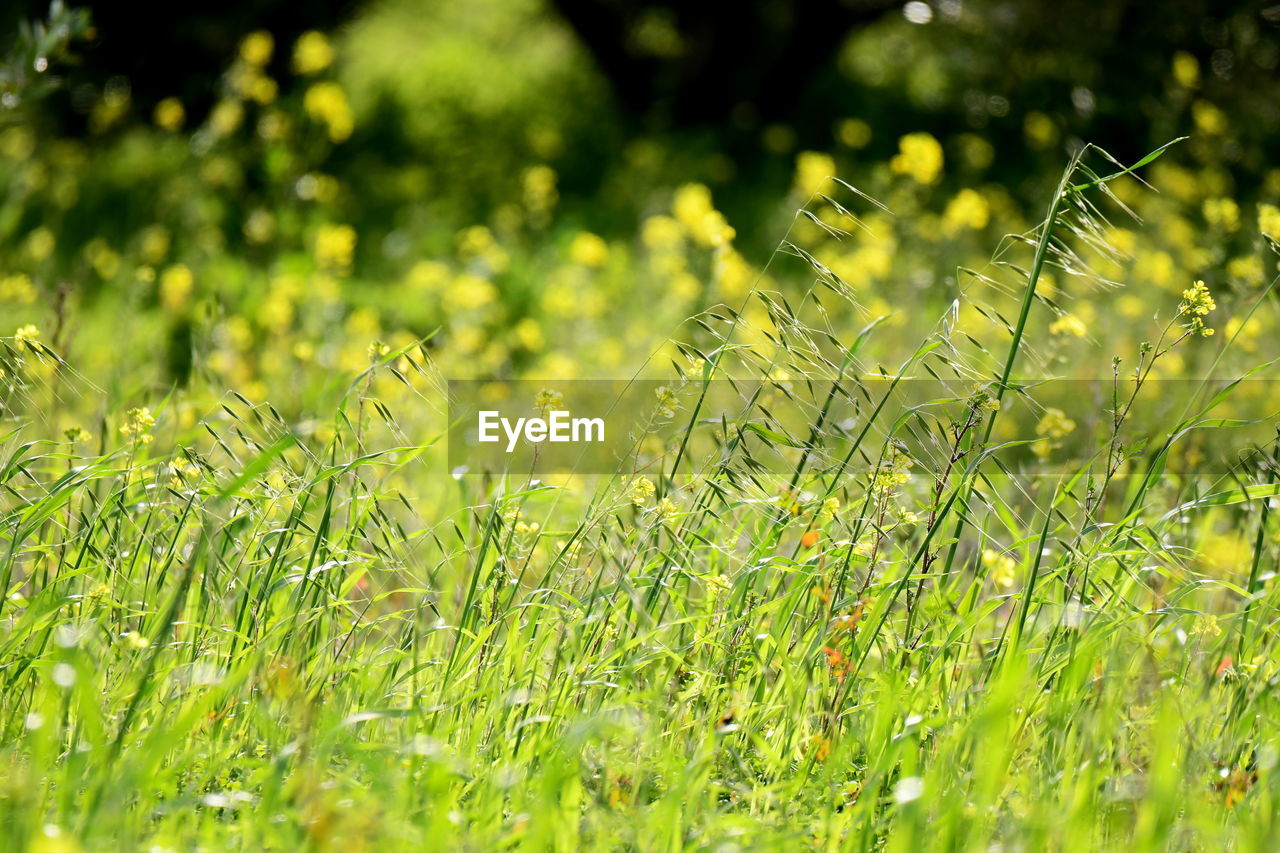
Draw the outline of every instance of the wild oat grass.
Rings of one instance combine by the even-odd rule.
[[[1231,426],[1217,411],[1244,386],[1231,336],[1198,334],[1223,317],[1199,290],[1135,360],[1071,365],[1114,393],[1102,442],[1050,469],[1041,464],[1075,428],[1071,412],[1043,413],[1035,434],[1008,435],[1011,407],[1057,369],[1033,325],[1067,314],[1042,285],[1047,274],[1078,288],[1109,288],[1111,215],[1126,215],[1109,187],[1131,171],[1086,148],[1065,173],[1038,228],[1006,239],[986,268],[959,271],[958,297],[924,340],[906,347],[880,318],[850,327],[859,293],[792,234],[740,306],[699,313],[679,334],[670,415],[686,425],[668,446],[644,446],[636,470],[613,476],[449,475],[443,461],[442,379],[429,346],[376,344],[339,405],[295,419],[233,393],[192,425],[182,425],[172,398],[134,407],[118,389],[97,389],[31,327],[4,343],[6,433],[0,444],[0,845],[7,849],[388,849],[885,850],[1276,849],[1277,762],[1275,449],[1266,446],[1241,463],[1171,471],[1188,443]],[[1144,445],[1126,430],[1153,392],[1152,365],[1171,354],[1213,345],[1184,414]],[[888,212],[847,185],[813,199],[797,219],[839,239]],[[708,419],[704,388],[722,378],[751,387],[734,419]],[[97,399],[98,421],[54,431],[70,400]],[[894,401],[917,379],[937,383],[939,399],[899,408]],[[812,282],[798,299],[765,284],[798,274]],[[1210,571],[1202,553],[1227,550],[1230,570]],[[857,399],[860,417],[836,426],[834,413]]]

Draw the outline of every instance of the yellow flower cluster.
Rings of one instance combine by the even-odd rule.
[[[119,432],[134,445],[143,445],[151,443],[153,439],[151,431],[156,422],[154,417],[147,407],[131,408],[127,413],[125,423],[119,428]]]
[[[999,586],[1005,588],[1012,587],[1016,579],[1016,561],[1010,556],[991,549],[984,549],[981,557],[983,566],[989,573],[993,581]]]
[[[682,186],[676,191],[673,202],[673,212],[676,218],[697,243],[707,247],[715,247],[725,245],[735,238],[735,230],[730,227],[722,214],[713,207],[710,190],[703,184],[690,183]]]
[[[920,184],[930,184],[936,181],[942,173],[944,158],[942,146],[931,134],[924,132],[906,134],[899,141],[899,153],[890,160],[890,168],[894,173],[909,176]]]
[[[964,188],[948,203],[943,215],[942,225],[944,233],[953,235],[966,229],[979,230],[985,228],[990,220],[990,206],[982,194],[972,189]]]
[[[335,51],[325,35],[317,31],[308,31],[299,37],[294,47],[292,66],[295,73],[302,75],[314,75],[328,68],[335,58]]]
[[[321,81],[310,86],[304,95],[303,108],[310,118],[325,126],[331,142],[342,143],[351,136],[355,124],[354,115],[345,92],[338,83],[330,81]]]
[[[828,154],[812,151],[804,151],[797,156],[794,186],[797,196],[807,199],[824,190],[832,177],[836,175],[836,166],[833,158]]]
[[[177,313],[185,309],[190,299],[194,286],[194,276],[190,269],[184,264],[176,264],[165,269],[160,278],[160,297],[161,303],[167,310]]]
[[[1075,430],[1076,426],[1075,422],[1071,419],[1060,409],[1048,407],[1037,424],[1036,430],[1038,435],[1045,436],[1055,440],[1063,438]]]
[[[1049,326],[1050,334],[1082,338],[1087,334],[1087,325],[1078,317],[1069,313],[1062,313]]]
[[[1280,242],[1280,207],[1264,203],[1259,205],[1258,212],[1258,223],[1260,232],[1273,241]]]
[[[910,480],[910,470],[914,463],[910,456],[896,446],[891,446],[885,460],[877,470],[872,481],[872,491],[882,495],[888,495]]]
[[[534,408],[540,412],[559,411],[564,411],[564,397],[562,392],[551,388],[545,388],[536,393],[534,400]]]
[[[354,228],[344,224],[322,224],[317,231],[314,247],[315,259],[322,268],[336,272],[348,272],[352,266],[357,238]]]
[[[1189,333],[1208,337],[1214,334],[1214,329],[1207,327],[1204,321],[1204,317],[1216,308],[1216,303],[1203,281],[1198,280],[1189,288],[1183,291],[1182,300],[1178,308],[1178,313],[1183,319],[1183,324]]]
[[[655,494],[656,488],[651,480],[646,477],[639,477],[632,481],[629,494],[629,498],[632,504],[638,507],[644,506]]]
[[[170,132],[175,132],[180,130],[185,120],[185,110],[180,100],[174,96],[160,100],[156,105],[153,112],[153,120],[157,127]]]
[[[1041,459],[1046,458],[1054,448],[1060,446],[1060,440],[1076,430],[1076,423],[1060,409],[1050,407],[1045,409],[1044,413],[1036,425],[1036,434],[1041,437],[1030,445],[1032,450]]]
[[[593,233],[582,231],[575,235],[570,245],[570,257],[574,263],[584,267],[595,268],[603,267],[607,263],[609,256],[609,248],[604,239]]]

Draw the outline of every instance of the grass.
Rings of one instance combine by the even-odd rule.
[[[1013,405],[1049,370],[1028,330],[1033,313],[1058,309],[1038,288],[1043,272],[1106,285],[1090,254],[1105,259],[1108,184],[1131,170],[1096,175],[1084,154],[1065,173],[1038,228],[1005,241],[992,264],[971,278],[1019,308],[1011,324],[988,302],[998,333],[984,338],[946,319],[893,370],[876,360],[901,349],[877,322],[859,330],[831,325],[828,301],[852,299],[852,287],[790,240],[774,261],[798,260],[812,286],[798,299],[758,288],[738,311],[714,307],[690,324],[681,430],[629,476],[448,476],[420,412],[438,405],[439,379],[426,346],[375,352],[322,433],[236,395],[188,429],[162,407],[94,450],[52,431],[65,400],[101,394],[50,348],[30,338],[6,342],[6,412],[17,421],[0,444],[0,845],[7,849],[578,849],[707,850],[1276,849],[1277,748],[1275,451],[1266,447],[1250,464],[1171,474],[1182,448],[1202,436],[1228,446],[1214,412],[1248,388],[1211,370],[1174,426],[1145,446],[1129,433],[1131,406],[1114,405],[1110,436],[1049,472],[1024,460],[1036,436],[1010,434]],[[702,407],[707,381],[723,377],[755,383],[733,419],[713,420]],[[1124,375],[1205,340],[1183,332],[1179,317]],[[1229,535],[1247,581],[1207,571],[1197,555]],[[937,381],[945,398],[897,406],[910,381]],[[866,416],[854,429],[836,426],[837,414],[856,404]],[[1212,368],[1229,363],[1226,335]]]

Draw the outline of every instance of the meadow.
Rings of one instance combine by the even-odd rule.
[[[1034,207],[995,178],[1004,154],[978,135],[896,134],[886,158],[861,155],[876,129],[852,117],[836,126],[830,150],[789,151],[790,186],[761,218],[762,241],[742,238],[706,182],[646,183],[655,150],[635,149],[608,230],[560,203],[557,169],[543,161],[515,170],[509,193],[474,220],[431,195],[432,177],[341,158],[363,115],[331,39],[315,31],[289,46],[260,31],[246,36],[209,117],[194,125],[175,98],[139,118],[122,90],[107,89],[91,111],[92,141],[48,136],[33,119],[0,125],[0,240],[0,850],[1276,850],[1280,842],[1277,470],[1274,373],[1280,169],[1245,200],[1217,155],[1234,119],[1194,94],[1200,72],[1178,59],[1168,73],[1188,97],[1189,137],[1120,158],[1091,145],[1049,145],[1052,124],[1027,123],[1027,145],[1056,160],[1049,178],[1029,182]],[[448,455],[450,380],[560,389],[582,379],[661,381],[653,404],[666,429],[638,437],[633,463],[615,472],[456,469]],[[706,387],[729,380],[748,390],[731,416],[708,416]],[[389,225],[374,213],[395,192],[421,197]],[[1046,404],[1047,380],[1078,382],[1065,401]],[[271,57],[288,56],[290,79],[268,76]]]

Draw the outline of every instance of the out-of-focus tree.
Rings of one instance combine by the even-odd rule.
[[[748,3],[720,0],[693,3],[676,0],[554,0],[554,7],[577,32],[622,103],[630,112],[655,114],[676,124],[717,123],[733,116],[776,118],[789,114],[797,96],[832,59],[849,33],[901,5],[897,0],[851,0],[797,3],[781,0]]]
[[[0,64],[0,124],[23,118],[32,106],[59,89],[63,82],[60,66],[75,62],[72,47],[92,33],[88,9],[69,9],[62,0],[53,0],[46,19],[17,21],[17,35]]]

